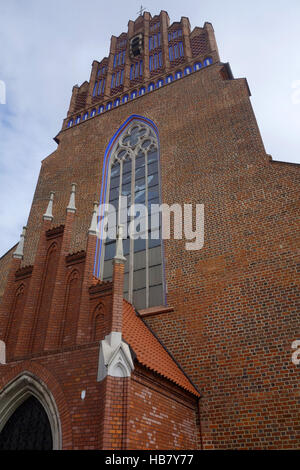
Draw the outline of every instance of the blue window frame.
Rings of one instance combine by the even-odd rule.
[[[126,103],[127,102],[129,98],[128,94],[124,95],[122,99],[122,103]]]
[[[124,84],[123,83],[123,78],[124,70],[122,69],[120,73],[120,85]]]
[[[94,117],[96,114],[96,109],[94,108],[91,112],[90,117]]]
[[[168,75],[166,79],[166,83],[171,83],[173,80],[173,76],[172,75]]]
[[[182,30],[178,30],[178,37],[181,37],[182,35]]]
[[[151,51],[153,47],[153,39],[151,35],[149,38],[149,51]]]
[[[116,67],[118,55],[116,54],[115,53],[114,58],[113,67],[115,68]]]
[[[141,59],[140,64],[140,76],[144,75],[143,74],[143,62]]]
[[[125,59],[126,51],[123,51],[122,62],[123,65],[125,63]]]
[[[81,118],[80,114],[79,116],[77,116],[75,123],[76,124],[80,123],[81,119]]]
[[[88,118],[89,114],[90,113],[86,112],[83,117],[84,122],[87,118]]]
[[[157,88],[159,88],[163,86],[164,82],[164,81],[165,80],[161,79],[159,80],[158,80],[157,84]]]
[[[108,102],[110,103],[107,103],[106,108],[106,110],[110,110],[112,107],[112,102]]]
[[[114,102],[114,107],[116,107],[120,105],[120,100],[118,97]]]
[[[209,57],[205,59],[204,62],[204,66],[208,66],[212,64],[213,62],[212,58],[210,57]]]
[[[120,72],[117,72],[116,76],[115,87],[118,87],[119,86],[119,82]]]
[[[106,80],[104,77],[102,85],[102,93],[103,95],[105,88],[105,84]]]
[[[162,52],[159,52],[159,67],[162,67]]]
[[[70,128],[68,127],[72,127],[73,123],[73,119],[69,120],[67,127]]]
[[[137,122],[129,130],[130,137],[126,135],[127,129],[121,135],[110,165],[110,179],[107,183],[107,196],[105,201],[118,207],[118,200],[116,196],[120,193],[129,194],[135,203],[146,204],[150,210],[151,204],[160,204],[159,169],[159,159],[158,142],[151,128],[148,131],[152,141],[151,151],[145,146],[143,152],[135,154],[134,142],[139,143],[138,147],[145,144],[142,139],[146,132],[145,124]],[[130,243],[130,239],[124,240],[124,253],[132,262],[129,266],[129,274],[124,284],[124,292],[125,298],[134,304],[137,309],[164,304],[164,278],[161,247],[161,217],[154,224],[150,225],[151,219],[148,219],[148,227],[149,237],[136,239],[134,243]],[[104,280],[111,279],[112,261],[115,254],[115,240],[108,237],[103,245],[99,260],[97,276]],[[120,159],[124,156],[120,147],[125,140],[132,148],[132,160],[127,157],[120,164]],[[145,181],[145,171],[147,167],[151,180]],[[128,284],[128,277],[134,281]],[[156,181],[156,186],[152,185],[152,181]],[[139,261],[135,261],[135,255]]]
[[[156,53],[154,56],[154,69],[156,70],[158,67],[158,56]]]
[[[184,52],[183,43],[181,42],[179,42],[179,53],[180,57],[184,56]]]
[[[141,96],[145,94],[146,90],[145,87],[142,87],[139,91],[139,95]]]
[[[154,83],[150,83],[148,87],[148,90],[149,92],[154,90],[155,88],[155,84]]]
[[[202,67],[202,63],[200,62],[198,62],[194,64],[194,71],[197,71],[201,69]]]
[[[181,71],[177,71],[175,74],[175,79],[180,79],[182,76],[182,72]]]
[[[168,33],[168,41],[171,41],[172,36],[171,33]]]
[[[132,63],[130,70],[130,80],[134,79],[133,78],[134,70],[134,66]]]
[[[174,47],[174,58],[177,59],[178,57],[178,44],[175,44]]]
[[[93,91],[93,98],[96,94],[98,84],[98,82],[95,82],[94,88]]]
[[[131,99],[135,99],[137,96],[137,92],[135,89],[132,93],[131,91],[131,96],[130,94]]]
[[[186,67],[184,71],[184,75],[189,75],[192,71],[191,67]]]
[[[140,63],[136,62],[135,67],[135,78],[138,78],[139,74],[139,64]]]
[[[173,61],[173,48],[171,45],[169,48],[169,57],[170,61]]]
[[[104,111],[104,107],[102,104],[100,107],[99,105],[98,114],[100,114]]]
[[[114,87],[115,74],[112,74],[111,83],[111,88],[115,88]]]
[[[150,56],[149,59],[149,70],[152,71],[153,69],[153,56]]]
[[[174,31],[173,34],[173,39],[176,39],[177,37],[177,31]]]
[[[100,80],[98,86],[98,90],[97,94],[100,95],[102,91],[102,80]]]

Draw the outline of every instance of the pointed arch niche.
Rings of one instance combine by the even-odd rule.
[[[44,423],[43,431],[48,427],[45,431],[52,435],[47,436],[47,448],[35,450],[47,450],[50,445],[52,450],[60,450],[62,447],[62,440],[61,425],[58,410],[53,396],[44,383],[29,372],[24,372],[6,386],[0,394],[0,440],[2,432],[6,435],[7,427],[14,425],[11,422],[14,418],[23,420],[26,426],[26,420],[31,419],[34,413],[38,425],[42,419]],[[18,432],[19,426],[14,431],[14,439],[17,447],[19,442],[22,449],[27,447],[24,441],[24,436],[15,436],[15,432]],[[31,433],[31,423],[27,423],[30,431]],[[35,431],[40,432],[39,428]],[[12,443],[8,442],[9,446]]]
[[[127,220],[127,225],[132,224],[135,217],[143,216],[142,224],[136,227],[139,237],[135,239],[127,234],[127,238],[123,239],[124,255],[127,259],[125,266],[124,297],[138,309],[142,309],[165,304],[165,283],[164,279],[163,246],[161,236],[161,217],[159,213],[154,220],[150,218],[152,205],[161,203],[160,151],[158,130],[153,122],[146,118],[135,115],[129,118],[120,128],[111,140],[106,150],[103,167],[100,204],[109,204],[115,208],[117,215],[116,219],[113,223],[114,227]],[[113,230],[104,241],[98,238],[95,259],[95,275],[105,281],[111,280],[113,267],[112,263],[116,250],[115,230]],[[138,212],[130,213],[129,207],[134,204],[137,211],[137,205],[144,205],[148,210],[148,216],[144,217],[145,213]],[[111,221],[112,214],[108,210],[105,214],[100,212],[100,221],[106,214]],[[103,227],[100,223],[100,233],[103,233]]]

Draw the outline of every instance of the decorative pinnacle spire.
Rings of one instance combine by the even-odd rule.
[[[118,227],[118,231],[116,243],[116,254],[114,258],[114,261],[118,263],[122,262],[126,262],[126,258],[124,257],[123,250],[123,239],[124,229],[123,225],[119,225]]]
[[[76,185],[77,187],[76,183],[72,183],[71,187],[71,191],[69,203],[67,208],[67,212],[72,213],[76,213],[75,199]]]
[[[23,229],[22,233],[20,237],[20,241],[14,253],[13,254],[13,258],[18,259],[23,259],[24,252],[23,254],[24,248],[24,242],[26,234],[27,227],[23,227]]]
[[[46,213],[43,216],[43,220],[48,220],[52,221],[53,219],[52,211],[53,207],[54,194],[55,194],[52,190],[50,193],[50,198],[47,209]]]
[[[95,201],[94,203],[94,207],[91,224],[89,229],[88,232],[89,235],[96,235],[97,233],[97,218],[98,202]]]

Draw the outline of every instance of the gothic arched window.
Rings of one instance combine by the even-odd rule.
[[[153,204],[160,204],[159,144],[157,136],[153,128],[144,121],[133,120],[123,132],[115,144],[109,161],[106,202],[116,208],[117,214],[114,227],[127,220],[127,238],[123,240],[124,254],[127,259],[125,267],[124,297],[140,309],[164,304],[164,291],[161,232],[161,222],[158,210],[153,208]],[[112,279],[112,260],[115,256],[116,248],[115,236],[109,235],[103,243],[103,249],[101,255],[101,279],[106,280]],[[133,238],[132,234],[135,227],[135,234]],[[108,213],[109,221],[112,214]],[[136,222],[140,217],[140,223]]]

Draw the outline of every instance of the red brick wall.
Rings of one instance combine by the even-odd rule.
[[[145,371],[139,369],[144,375],[135,376],[131,379],[121,379],[108,377],[100,383],[97,382],[97,375],[99,344],[94,343],[87,347],[71,348],[63,353],[50,354],[43,357],[33,357],[29,360],[9,364],[0,368],[0,390],[8,384],[24,371],[32,373],[45,384],[54,398],[58,409],[62,430],[63,449],[85,450],[104,449],[179,449],[199,448],[199,429],[197,421],[197,401],[175,387]],[[82,390],[86,392],[85,400],[81,398]]]
[[[9,318],[4,338],[5,338],[7,359],[10,360],[13,358],[18,336],[20,328],[25,304],[27,297],[29,279],[28,278],[21,281],[17,281],[14,290],[12,293],[13,298],[13,302],[9,314]]]
[[[99,345],[95,344],[82,349],[70,350],[63,353],[51,354],[41,357],[32,358],[28,360],[9,364],[0,368],[0,389],[23,371],[28,371],[33,373],[45,383],[54,397],[59,413],[62,426],[63,449],[99,449],[100,445],[99,438],[101,402],[103,396],[102,385],[96,382],[97,374]],[[82,401],[81,394],[84,389],[87,397]]]
[[[222,81],[219,65],[214,65],[60,133],[60,144],[57,151],[44,160],[29,219],[24,264],[32,263],[38,240],[39,229],[50,190],[57,192],[54,207],[54,225],[64,222],[70,184],[74,181],[78,183],[76,205],[78,209],[71,246],[72,251],[84,250],[94,194],[100,194],[103,157],[110,138],[131,114],[139,114],[153,120],[159,129],[161,156],[162,195],[165,203],[205,203],[205,246],[200,252],[186,252],[183,240],[165,242],[168,303],[174,307],[174,312],[146,319],[203,392],[203,418],[216,448],[299,448],[297,391],[300,371],[291,363],[291,344],[299,335],[299,306],[297,302],[297,252],[299,244],[298,206],[299,168],[293,165],[272,163],[266,155],[249,99],[245,80]]]
[[[200,449],[200,438],[197,408],[197,401],[181,391],[176,387],[166,383],[141,370],[137,369],[134,373],[132,378],[129,399],[130,400],[128,422],[128,429],[129,449]]]
[[[12,255],[16,248],[16,246],[15,246],[0,258],[0,303],[1,301],[6,284],[9,268]]]
[[[39,299],[36,312],[36,321],[33,333],[33,343],[32,349],[34,353],[43,350],[49,319],[52,298],[55,284],[56,274],[60,251],[60,240],[50,243],[47,251],[47,255],[40,291]]]

